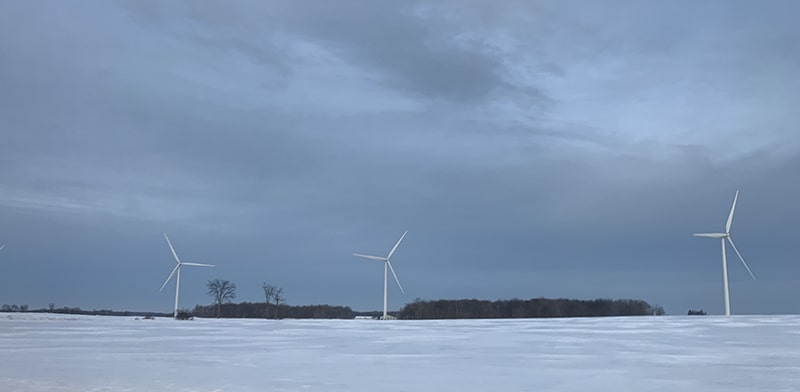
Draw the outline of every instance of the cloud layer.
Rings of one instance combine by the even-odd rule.
[[[736,2],[592,5],[581,2],[534,4],[513,1],[490,7],[482,3],[346,2],[310,4],[279,2],[135,2],[0,3],[0,206],[3,277],[2,302],[169,310],[170,294],[156,292],[172,265],[160,232],[167,230],[183,258],[218,264],[215,270],[190,271],[185,278],[182,304],[206,303],[203,281],[217,276],[237,282],[242,300],[259,301],[262,280],[284,286],[290,303],[348,304],[359,310],[381,307],[381,267],[350,256],[354,252],[384,254],[405,229],[410,230],[393,263],[409,295],[390,288],[390,305],[395,308],[415,298],[633,297],[664,305],[670,313],[683,313],[690,307],[722,311],[718,244],[690,237],[692,232],[722,229],[735,189],[742,192],[732,232],[759,280],[753,283],[733,258],[729,262],[734,313],[796,312],[800,269],[792,242],[798,237],[800,146],[793,105],[800,97],[797,5],[793,2]]]

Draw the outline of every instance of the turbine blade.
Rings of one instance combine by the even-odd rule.
[[[393,254],[396,250],[403,239],[406,235],[408,231],[406,230],[404,233],[391,250],[386,258],[387,260],[390,259]]]
[[[389,260],[387,258],[386,263],[387,263],[392,274],[402,293],[404,294],[404,291],[394,270]]]
[[[178,269],[179,267],[180,269],[180,264],[177,264],[170,274],[162,286],[159,291],[162,291],[163,289],[167,284]]]
[[[744,266],[754,281],[756,279],[751,271],[749,267],[736,247],[734,243],[731,238],[732,237],[727,237],[728,241],[731,245],[742,262]]]
[[[0,250],[2,250],[5,246],[5,244],[1,244],[3,245],[0,245]]]
[[[735,209],[738,197],[739,191],[737,190],[735,194],[734,200],[729,215],[726,225],[726,233],[730,233],[730,230]]]
[[[365,258],[373,260],[382,261],[386,261],[387,259],[383,257],[374,256],[359,254],[355,253],[352,255],[359,257]]]
[[[166,233],[164,233],[164,236],[176,261],[179,265],[181,263]]]
[[[693,236],[699,237],[714,238],[718,239],[721,238],[726,237],[726,234],[722,233],[694,233]]]
[[[183,262],[180,264],[185,265],[192,266],[211,267],[215,267],[215,265],[207,264],[196,263],[190,262]]]

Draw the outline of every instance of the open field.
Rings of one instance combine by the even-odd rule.
[[[139,320],[132,317],[114,317],[0,313],[0,386],[9,391],[496,391],[729,391],[800,391],[800,316],[664,317],[427,321],[317,320]]]

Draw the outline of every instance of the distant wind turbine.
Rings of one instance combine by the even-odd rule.
[[[393,276],[402,293],[405,293],[394,270],[390,262],[390,259],[407,233],[407,229],[401,237],[390,251],[386,257],[373,256],[354,253],[354,256],[384,262],[384,279],[383,302],[383,314],[382,319],[387,319],[387,289],[388,271],[391,270]]]
[[[725,315],[730,317],[730,305],[727,267],[726,252],[726,240],[729,242],[753,280],[756,279],[735,245],[730,234],[730,230],[738,197],[739,192],[737,189],[725,228],[725,233],[695,233],[694,236],[701,237],[720,239],[722,247],[722,263],[723,281],[724,297]]]
[[[168,277],[162,286],[160,290],[161,292],[176,272],[177,270],[176,285],[175,301],[174,310],[174,317],[177,317],[178,311],[179,297],[180,275],[180,271],[182,266],[193,266],[210,267],[214,267],[214,265],[188,262],[182,262],[177,255],[166,233],[163,234],[168,244],[172,254],[177,264]]]

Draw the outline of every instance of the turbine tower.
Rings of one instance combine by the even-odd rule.
[[[734,199],[726,224],[724,233],[695,233],[694,236],[699,237],[713,238],[721,240],[722,258],[723,285],[724,295],[725,316],[730,316],[730,305],[727,267],[726,252],[726,241],[729,242],[753,280],[756,279],[735,245],[730,234],[730,230],[738,197],[739,192],[737,189]]]
[[[405,293],[394,270],[390,262],[390,259],[407,233],[407,229],[401,237],[390,251],[386,257],[373,256],[354,253],[354,256],[384,262],[384,278],[383,301],[383,314],[382,319],[387,319],[387,291],[388,271],[390,270],[396,282],[402,293]]]
[[[210,267],[214,267],[214,265],[188,262],[182,262],[177,255],[166,233],[163,234],[168,244],[172,254],[177,264],[168,277],[162,286],[160,290],[161,292],[176,272],[177,270],[176,283],[176,290],[175,297],[174,312],[173,316],[177,318],[178,311],[179,297],[180,275],[180,271],[182,266],[193,266]]]

